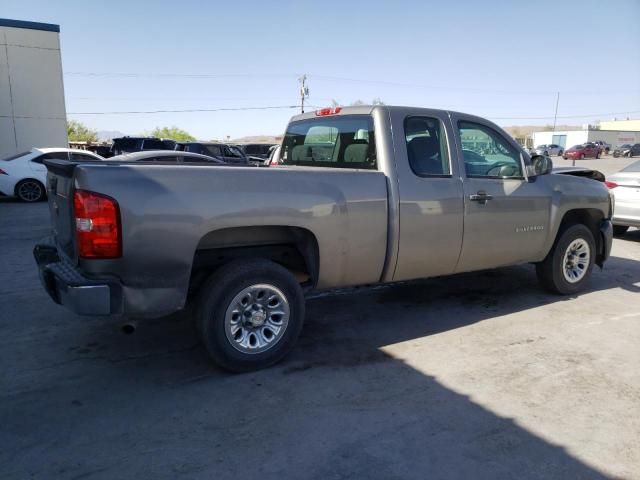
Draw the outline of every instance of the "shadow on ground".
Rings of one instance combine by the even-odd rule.
[[[468,326],[494,317],[571,299],[547,295],[539,290],[531,267],[516,267],[392,286],[356,289],[308,300],[308,319],[297,348],[285,362],[269,370],[243,375],[229,375],[212,366],[197,341],[187,314],[145,322],[135,335],[123,336],[111,321],[76,317],[57,307],[37,288],[25,291],[6,284],[1,286],[3,309],[0,313],[0,445],[0,476],[4,478],[208,478],[277,478],[492,479],[607,478],[601,473],[575,458],[570,452],[535,435],[512,420],[498,415],[380,350],[385,346]],[[640,280],[640,263],[614,256],[606,266],[620,271],[616,276],[594,273],[591,290],[618,288],[640,291],[632,285]],[[22,245],[15,245],[20,267],[35,285],[38,280]]]

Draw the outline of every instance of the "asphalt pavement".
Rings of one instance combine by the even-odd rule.
[[[296,350],[283,363],[262,372],[231,376],[214,366],[198,343],[188,313],[141,323],[135,335],[123,335],[119,319],[79,317],[52,303],[39,284],[31,250],[35,242],[49,231],[46,203],[27,205],[4,199],[0,204],[0,476],[4,479],[348,479],[561,479],[640,478],[640,229],[614,241],[613,252],[603,271],[595,270],[587,292],[574,297],[553,296],[539,289],[532,266],[513,267],[391,286],[353,289],[309,299],[306,325]]]

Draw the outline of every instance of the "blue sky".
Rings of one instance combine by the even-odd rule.
[[[640,0],[516,1],[330,1],[165,1],[141,2],[112,0],[108,2],[65,0],[3,0],[0,17],[60,24],[68,117],[77,119],[98,130],[116,130],[133,135],[157,126],[176,125],[203,139],[282,133],[294,109],[178,113],[83,115],[79,112],[108,112],[286,106],[299,103],[297,78],[305,72],[309,77],[310,105],[325,106],[334,99],[343,104],[380,97],[385,103],[449,108],[488,117],[502,125],[552,124],[557,90],[561,92],[557,123],[581,124],[614,117],[640,117]]]

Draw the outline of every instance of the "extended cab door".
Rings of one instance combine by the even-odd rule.
[[[393,127],[393,148],[395,155],[395,173],[397,177],[399,197],[399,227],[398,250],[394,280],[404,280],[448,274],[454,271],[461,250],[463,227],[463,210],[462,187],[458,165],[452,158],[455,154],[455,144],[451,141],[453,134],[446,112],[418,109],[413,113],[404,109],[390,109],[391,123]]]
[[[463,165],[464,207],[464,236],[461,255],[456,271],[462,272],[528,262],[538,257],[549,234],[551,195],[544,187],[544,182],[528,181],[522,150],[496,126],[479,118],[451,113],[451,120],[456,133],[458,155]]]

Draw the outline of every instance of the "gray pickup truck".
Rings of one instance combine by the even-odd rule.
[[[603,266],[612,244],[611,199],[604,184],[585,178],[552,174],[549,157],[528,155],[506,132],[485,119],[457,112],[408,107],[362,106],[325,109],[291,118],[274,168],[107,162],[83,163],[49,160],[47,188],[54,234],[34,248],[42,282],[54,301],[82,315],[163,316],[195,302],[196,324],[204,344],[217,364],[234,371],[246,371],[272,365],[292,349],[304,323],[305,291],[416,279],[533,262],[542,285],[555,293],[573,294],[583,289],[594,264]]]

